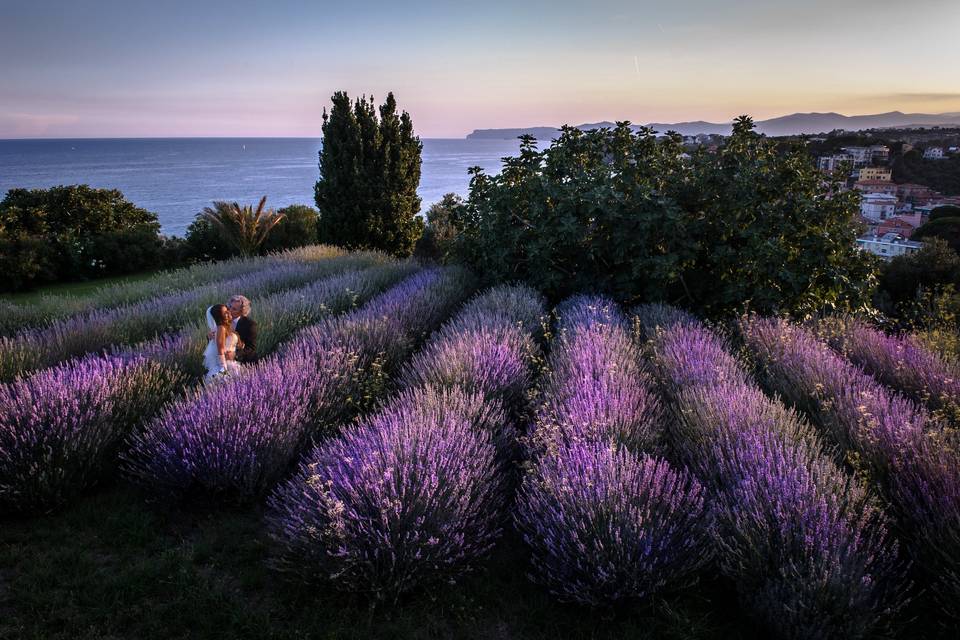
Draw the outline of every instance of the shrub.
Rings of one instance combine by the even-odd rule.
[[[49,243],[40,236],[29,236],[21,234],[7,235],[0,232],[0,269],[5,277],[0,280],[0,291],[9,292],[23,291],[38,285],[55,282],[59,279],[59,270],[57,264],[57,257]]]
[[[422,235],[417,241],[414,253],[417,257],[445,262],[451,258],[458,236],[461,230],[458,225],[457,210],[464,205],[463,199],[455,193],[447,193],[437,202],[431,205],[426,213],[426,223]]]
[[[12,189],[0,203],[0,244],[4,247],[3,256],[10,255],[11,278],[6,284],[7,290],[18,290],[45,283],[121,274],[158,268],[169,264],[163,260],[170,257],[162,251],[165,240],[159,233],[160,228],[156,215],[133,205],[118,190],[94,189],[85,184],[32,190]]]
[[[272,229],[261,247],[261,253],[275,252],[297,247],[315,244],[317,239],[318,212],[314,208],[304,205],[292,205],[278,210],[277,214],[283,217],[277,226]]]
[[[175,370],[142,359],[90,356],[0,386],[0,504],[10,510],[31,510],[57,507],[98,480],[125,435],[143,420],[152,416],[185,382],[184,376]]]
[[[919,402],[924,403],[932,410],[945,410],[953,412],[960,410],[960,368],[924,346],[914,337],[888,335],[852,317],[822,319],[815,329],[832,347],[879,380]]]
[[[936,220],[940,218],[960,217],[960,206],[952,205],[940,205],[931,210],[929,217],[930,221]]]
[[[450,320],[404,368],[401,378],[401,387],[428,386],[459,388],[482,393],[486,398],[500,400],[510,411],[520,411],[525,404],[526,394],[532,382],[531,367],[540,350],[530,335],[546,311],[543,297],[526,287],[496,287],[475,298]]]
[[[949,614],[956,618],[954,603],[960,583],[960,538],[955,534],[960,528],[960,475],[951,471],[960,468],[960,451],[954,431],[932,420],[927,412],[903,396],[890,392],[861,370],[821,343],[807,330],[773,319],[748,318],[741,321],[741,332],[760,363],[766,383],[797,406],[801,407],[877,482],[903,522],[914,534],[912,549],[914,555],[937,584],[934,594]]]
[[[801,315],[824,308],[860,309],[867,305],[874,278],[874,261],[855,248],[859,231],[857,195],[824,183],[802,145],[780,154],[774,143],[755,133],[751,119],[744,117],[735,122],[733,134],[716,154],[701,150],[685,160],[679,135],[658,140],[651,129],[631,130],[628,123],[592,131],[566,127],[549,148],[538,152],[534,138],[524,137],[518,157],[506,159],[501,174],[489,177],[474,167],[468,202],[456,212],[460,233],[456,254],[491,282],[520,279],[556,299],[580,291],[599,291],[628,303],[671,300],[702,314],[717,315],[744,308]]]
[[[586,441],[623,445],[635,451],[651,451],[659,444],[661,411],[659,402],[651,390],[649,377],[641,367],[640,354],[634,345],[623,316],[610,301],[602,298],[575,297],[558,306],[558,331],[539,390],[541,405],[537,412],[535,428],[528,442],[532,456],[552,451],[560,445]]]
[[[516,511],[516,523],[532,553],[535,579],[548,587],[560,599],[593,606],[606,606],[630,599],[644,598],[681,586],[711,559],[708,536],[710,518],[701,486],[686,473],[673,471],[666,462],[598,442],[576,444],[540,459],[523,481]]]
[[[276,543],[276,567],[310,581],[329,580],[339,589],[368,593],[377,599],[392,601],[418,585],[461,574],[472,561],[489,550],[501,529],[501,511],[505,504],[504,469],[498,461],[495,439],[502,436],[506,418],[499,406],[478,395],[452,389],[442,391],[423,388],[404,392],[376,414],[347,429],[341,437],[321,445],[308,455],[296,475],[271,497],[270,532]]]
[[[232,245],[228,241],[212,221],[201,212],[195,218],[188,228],[185,237],[186,251],[192,261],[204,261],[225,260],[239,255],[238,250]]]
[[[953,251],[960,252],[960,217],[945,217],[941,216],[930,220],[919,227],[912,234],[911,239],[923,241],[929,238],[939,238],[945,241]]]

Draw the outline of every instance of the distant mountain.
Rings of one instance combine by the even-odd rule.
[[[836,113],[799,113],[758,121],[756,125],[759,132],[772,136],[826,133],[836,129],[857,130],[880,128],[935,126],[960,126],[960,113],[926,114],[911,113],[907,114],[897,111],[879,114],[848,116]],[[696,121],[675,123],[651,123],[646,125],[660,132],[675,131],[683,135],[713,134],[730,135],[732,124]],[[465,137],[469,139],[512,139],[522,135],[532,135],[539,139],[550,139],[559,136],[559,128],[542,126],[526,128],[476,130]],[[612,127],[615,123],[605,122],[587,123],[576,126],[583,130],[591,130],[603,127]]]

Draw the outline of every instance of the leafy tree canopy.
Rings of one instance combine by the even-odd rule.
[[[160,228],[156,215],[127,201],[119,190],[93,188],[87,185],[56,186],[49,189],[11,189],[0,204],[0,230],[9,234],[21,233],[26,235],[69,234],[76,236],[86,236],[131,229],[140,226],[146,226],[158,233]]]
[[[804,149],[798,146],[779,154],[774,143],[754,132],[752,120],[744,116],[736,121],[731,139],[715,154],[702,149],[685,157],[679,135],[660,140],[646,127],[632,133],[628,123],[588,132],[566,126],[550,147],[539,152],[533,138],[522,138],[519,156],[506,159],[502,172],[492,177],[474,167],[469,200],[456,211],[456,223],[463,229],[457,244],[458,255],[489,280],[522,280],[538,286],[555,298],[581,291],[600,289],[626,302],[661,301],[675,303],[711,315],[749,308],[764,312],[785,312],[802,315],[826,309],[854,310],[867,306],[875,278],[876,261],[855,248],[859,231],[857,195],[825,183]]]
[[[391,92],[378,111],[372,97],[356,99],[352,104],[345,91],[333,94],[331,111],[323,114],[323,145],[319,155],[320,177],[315,186],[315,200],[320,213],[318,232],[320,241],[354,249],[377,249],[400,256],[410,255],[424,225],[418,216],[421,201],[417,193],[421,171],[421,141],[414,135],[412,122],[407,112],[398,115],[396,102]]]

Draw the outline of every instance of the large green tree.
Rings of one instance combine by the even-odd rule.
[[[159,234],[160,228],[156,215],[131,203],[117,190],[93,188],[87,185],[71,185],[40,189],[10,189],[0,204],[0,262],[5,278],[0,284],[1,290],[18,290],[46,283],[121,274],[157,268],[166,264],[174,257],[170,242]]]
[[[614,128],[586,132],[566,127],[549,148],[538,151],[532,138],[522,140],[519,156],[507,159],[500,174],[492,177],[475,168],[468,202],[455,213],[460,228],[457,253],[489,280],[524,280],[557,298],[580,291],[604,291],[626,302],[661,301],[679,304],[711,316],[744,309],[802,315],[830,308],[853,310],[869,303],[869,294],[875,280],[875,263],[856,248],[858,206],[855,194],[841,192],[837,185],[826,185],[803,149],[778,150],[772,142],[754,132],[751,119],[744,117],[736,122],[732,136],[716,154],[702,150],[686,157],[678,135],[659,138],[646,127],[634,132],[625,121]]]
[[[333,94],[331,111],[323,114],[323,144],[319,156],[320,177],[315,186],[315,198],[319,213],[318,236],[320,241],[354,249],[378,249],[399,256],[409,255],[424,228],[418,215],[421,201],[416,192],[420,181],[422,144],[414,132],[409,113],[399,114],[392,92],[377,110],[373,98],[363,97],[352,102],[345,91]]]

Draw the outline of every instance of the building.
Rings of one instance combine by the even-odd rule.
[[[894,233],[908,240],[916,229],[921,223],[913,219],[909,216],[895,216],[886,220],[876,224],[875,229],[871,228],[872,233],[878,236],[882,236],[890,233]],[[915,217],[919,218],[919,215]]]
[[[940,195],[938,192],[927,186],[913,183],[904,183],[897,185],[897,195],[902,201],[914,204],[919,204],[926,203],[927,201]]]
[[[817,160],[817,168],[822,171],[828,173],[832,173],[838,169],[845,163],[853,166],[853,158],[848,154],[834,154],[829,156],[820,156]]]
[[[885,167],[864,167],[859,170],[859,180],[866,182],[892,182],[892,169]]]
[[[885,163],[889,161],[890,152],[888,147],[884,145],[872,145],[868,147],[843,147],[842,151],[851,156],[855,167],[862,167],[869,166],[875,163]]]
[[[923,154],[923,159],[936,160],[940,160],[946,158],[946,155],[942,147],[928,147]]]
[[[862,216],[867,219],[873,221],[880,221],[885,220],[894,216],[897,203],[897,198],[893,195],[882,193],[865,193],[861,200],[860,211]]]
[[[923,245],[919,242],[908,240],[896,233],[890,232],[882,235],[867,234],[858,238],[857,244],[860,249],[875,254],[888,261],[895,257],[916,253]]]
[[[855,188],[865,194],[881,194],[893,196],[895,200],[898,192],[898,185],[892,182],[880,181],[859,181],[854,184]]]

